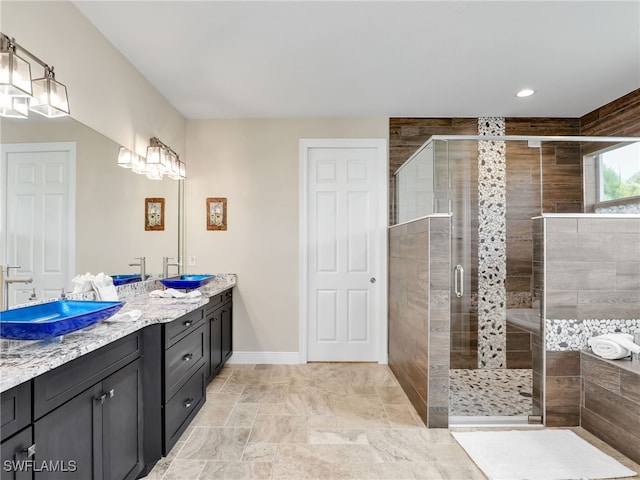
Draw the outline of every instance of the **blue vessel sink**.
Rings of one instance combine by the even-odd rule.
[[[204,274],[200,275],[183,275],[161,279],[160,281],[166,288],[185,289],[193,289],[198,288],[214,279],[214,275]]]
[[[141,281],[141,276],[138,274],[126,274],[122,275],[111,275],[110,277],[112,278],[114,286],[117,286],[135,282]],[[149,278],[149,275],[145,275],[145,280]]]
[[[69,300],[59,300],[57,301],[23,307],[0,312],[0,337],[21,340],[37,340],[64,335],[89,326],[99,321],[110,317],[123,307],[124,302],[89,301]]]

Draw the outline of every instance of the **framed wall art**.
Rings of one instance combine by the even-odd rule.
[[[145,198],[145,230],[149,231],[160,230],[164,230],[165,202],[165,198]]]
[[[206,198],[206,220],[207,230],[227,230],[227,198]]]

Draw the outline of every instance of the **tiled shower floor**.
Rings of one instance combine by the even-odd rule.
[[[530,415],[532,411],[532,371],[528,369],[450,369],[450,416],[523,416]]]

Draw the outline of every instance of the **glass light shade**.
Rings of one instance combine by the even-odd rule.
[[[163,176],[160,170],[160,166],[159,165],[151,164],[147,163],[145,175],[150,179],[153,180],[162,180]]]
[[[19,56],[11,49],[7,51],[0,53],[0,95],[6,95],[16,97],[30,97],[32,94],[32,88],[30,64]]]
[[[139,155],[135,154],[132,157],[132,164],[133,162],[132,171],[135,173],[142,174],[146,174],[146,163],[145,158]]]
[[[56,81],[52,72],[47,72],[45,77],[37,79],[32,82],[33,90],[33,98],[31,99],[29,109],[46,117],[53,118],[70,115],[66,87],[62,84]]]
[[[124,147],[120,147],[119,152],[117,164],[121,167],[125,168],[129,168],[129,169],[133,167],[132,152]]]
[[[184,162],[183,161],[179,161],[180,172],[179,174],[181,179],[186,179],[186,166]]]
[[[20,118],[24,119],[28,118],[28,97],[12,97],[5,95],[0,95],[0,117],[13,118]]]
[[[172,165],[175,160],[176,162],[176,155],[174,154],[170,151],[169,151],[163,156],[161,156],[161,163],[160,170],[163,174],[167,174],[171,173],[172,169]]]
[[[158,146],[149,146],[147,148],[146,163],[153,165],[159,165],[161,162],[160,158],[162,149]]]

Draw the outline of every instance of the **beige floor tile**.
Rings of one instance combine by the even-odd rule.
[[[228,428],[206,427],[197,427],[183,447],[177,455],[178,459],[187,459],[229,461],[240,461],[251,430],[247,428]]]
[[[214,397],[209,395],[206,402],[193,420],[190,426],[197,427],[211,427],[224,426],[234,408],[234,403],[228,402],[221,402]],[[224,394],[213,394],[217,396]]]
[[[246,385],[240,397],[239,402],[244,403],[283,403],[287,394],[287,385],[261,385]]]
[[[258,413],[260,415],[281,415],[286,414],[285,407],[284,403],[265,403],[260,405]]]
[[[230,394],[242,394],[246,386],[245,384],[231,384],[227,381],[224,386],[221,388],[220,392]]]
[[[449,429],[426,429],[387,366],[374,364],[317,364],[302,365],[227,365],[207,389],[207,402],[192,424],[185,432],[168,457],[160,460],[147,478],[151,480],[241,479],[254,480],[340,480],[344,479],[409,480],[485,480],[484,476],[453,438]],[[586,431],[576,428],[575,432],[630,468],[640,471],[640,467]]]
[[[349,428],[381,428],[390,427],[390,422],[383,405],[377,397],[357,395],[329,395],[330,405],[337,420],[338,427]]]
[[[333,415],[312,415],[308,417],[309,423],[309,428],[337,428],[337,418]]]
[[[309,444],[354,445],[369,445],[369,441],[365,430],[347,429],[323,429],[309,429]]]
[[[328,394],[319,393],[316,389],[302,393],[294,393],[288,392],[284,400],[285,412],[292,415],[328,415],[332,413],[332,410],[329,404]]]
[[[380,463],[381,460],[376,451],[368,445],[352,444],[288,444],[284,443],[279,445],[277,450],[275,464],[286,463],[318,463],[341,464]]]
[[[404,428],[415,427],[424,427],[424,423],[413,413],[413,407],[409,405],[384,405],[385,410],[391,423],[392,427],[400,427]]]
[[[378,480],[375,464],[352,464],[320,463],[316,464],[280,463],[273,466],[272,480]]]
[[[208,461],[199,478],[203,480],[267,480],[271,479],[272,471],[272,464],[267,462],[224,462]]]
[[[261,404],[253,403],[238,403],[233,408],[226,422],[225,426],[230,427],[246,427],[251,428],[253,425]]]
[[[207,394],[209,394],[209,392],[218,392],[222,391],[223,388],[227,381],[228,377],[224,377],[216,376],[206,388]]]
[[[392,404],[411,405],[406,395],[400,386],[376,386],[375,388],[376,392],[380,397],[383,404]]]
[[[278,444],[274,443],[248,443],[245,447],[242,458],[242,461],[249,462],[274,462]]]
[[[416,463],[410,462],[394,462],[390,463],[380,463],[375,465],[379,480],[414,480],[413,468]]]
[[[175,480],[198,479],[205,466],[206,462],[202,460],[187,460],[178,458],[172,461],[171,465],[162,478],[165,480]]]
[[[259,415],[256,419],[248,442],[257,443],[307,443],[308,439],[308,420],[306,416],[281,415]]]

